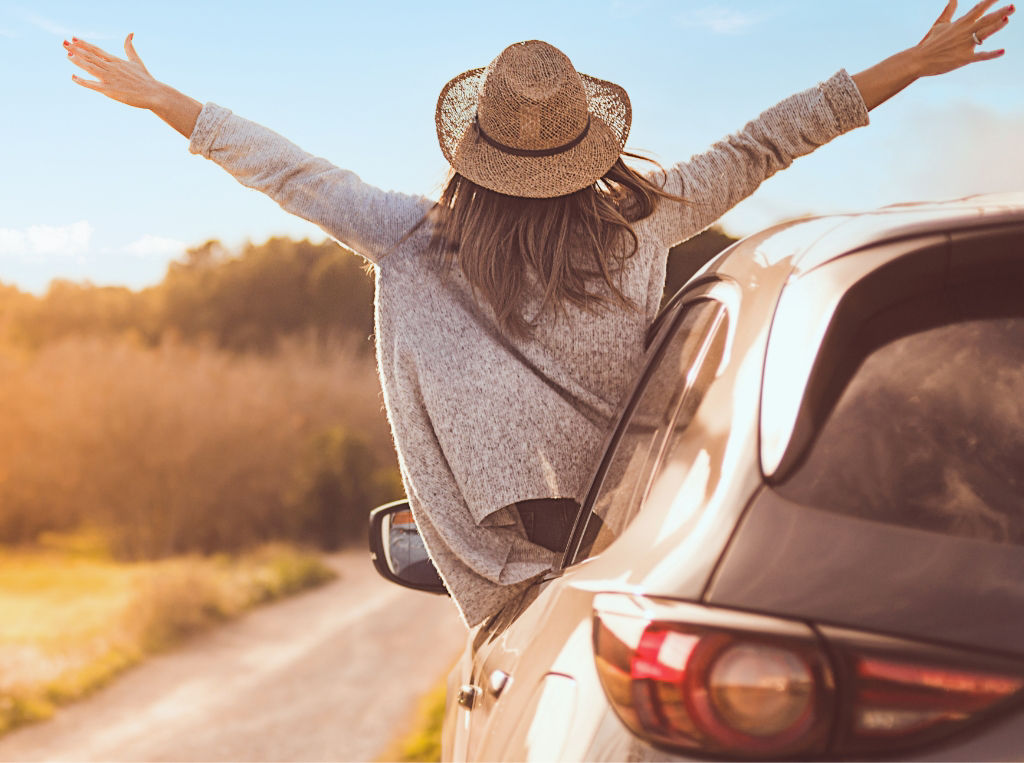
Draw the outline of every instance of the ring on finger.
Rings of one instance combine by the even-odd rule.
[[[972,31],[972,38],[975,45],[982,45],[983,41],[978,35],[976,31]]]

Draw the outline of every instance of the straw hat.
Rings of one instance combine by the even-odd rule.
[[[569,194],[594,183],[610,169],[622,151],[631,125],[631,105],[625,90],[616,84],[577,73],[566,55],[548,43],[536,40],[517,43],[506,48],[488,67],[469,70],[449,81],[440,93],[435,118],[441,150],[455,170],[479,185],[507,195],[537,198],[547,198]]]

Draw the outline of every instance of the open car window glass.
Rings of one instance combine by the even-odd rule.
[[[675,434],[686,428],[721,360],[725,339],[725,307],[713,299],[701,299],[683,307],[674,322],[674,326],[657,352],[621,423],[598,478],[580,546],[573,559],[574,563],[600,553],[626,528],[641,507],[666,453],[671,447]]]
[[[820,386],[828,389],[814,414],[819,421],[815,434],[775,487],[784,496],[803,505],[877,521],[980,540],[1024,545],[1024,281],[1020,265],[1003,272],[993,271],[982,278],[948,279],[938,290],[891,303],[858,320],[842,347],[823,347],[819,372],[826,376],[831,368],[845,368]]]

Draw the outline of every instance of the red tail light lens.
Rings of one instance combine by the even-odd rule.
[[[961,652],[832,628],[823,629],[829,652],[813,629],[803,623],[686,603],[617,594],[595,596],[594,651],[597,671],[611,706],[630,730],[657,747],[739,758],[830,757],[901,752],[941,740],[997,710],[1024,694],[1024,676],[1015,662],[981,670],[963,666],[972,657]]]
[[[994,671],[981,671],[925,662],[912,656],[881,655],[877,652],[841,646],[839,650],[841,662],[845,664],[843,684],[850,712],[845,714],[838,732],[839,743],[845,753],[887,752],[919,747],[943,738],[989,714],[1019,693],[1024,686],[1023,677]]]
[[[748,615],[733,615],[731,627],[715,627],[705,623],[707,610],[689,605],[671,605],[674,617],[666,620],[650,608],[664,609],[650,600],[604,597],[605,606],[596,613],[594,627],[595,658],[600,678],[616,712],[631,730],[658,745],[740,757],[766,758],[822,753],[830,728],[831,680],[826,659],[809,627]],[[681,621],[679,608],[688,608],[691,616]]]

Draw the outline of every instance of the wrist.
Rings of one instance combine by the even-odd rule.
[[[200,102],[163,83],[156,82],[148,107],[151,111],[184,136],[190,138],[203,106]]]
[[[887,100],[927,73],[924,67],[925,61],[918,48],[914,47],[897,53],[853,77],[855,83],[858,87],[867,108],[871,110]]]
[[[180,93],[170,86],[164,83],[158,81],[154,81],[154,86],[151,94],[147,101],[147,108],[158,115],[162,112],[166,113],[172,106],[175,96],[181,97]]]
[[[920,50],[919,46],[914,46],[898,53],[892,57],[898,61],[898,65],[904,76],[908,84],[926,75],[924,57]]]

